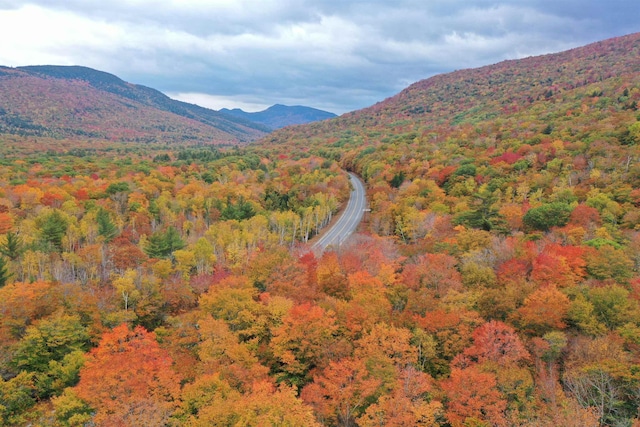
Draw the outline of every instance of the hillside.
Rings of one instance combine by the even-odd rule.
[[[98,138],[125,141],[152,142],[173,142],[180,141],[226,143],[248,142],[265,134],[270,130],[258,124],[194,105],[174,100],[154,89],[125,82],[114,75],[84,67],[72,66],[29,66],[14,68],[0,67],[0,132],[28,136]]]
[[[294,143],[313,138],[319,147],[329,144],[341,148],[354,148],[388,142],[388,138],[397,139],[402,135],[426,139],[430,144],[444,141],[450,135],[462,135],[469,129],[494,138],[498,136],[527,138],[538,134],[550,124],[556,125],[556,133],[569,127],[588,127],[594,119],[589,112],[597,109],[604,114],[635,111],[639,97],[637,89],[640,69],[640,33],[600,42],[565,52],[504,62],[475,69],[462,70],[440,75],[415,83],[396,95],[368,108],[345,114],[336,119],[275,132],[264,140],[279,144],[289,141]]]
[[[221,112],[262,124],[272,129],[277,129],[292,125],[304,124],[328,119],[336,117],[335,114],[325,111],[303,106],[288,106],[277,104],[262,111],[250,113],[239,109],[222,109]]]

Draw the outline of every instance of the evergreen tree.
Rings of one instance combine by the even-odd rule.
[[[104,209],[100,208],[96,216],[96,221],[98,225],[98,231],[99,235],[103,236],[106,242],[110,241],[117,236],[118,232],[117,228],[113,222],[108,212]]]
[[[62,251],[62,239],[67,231],[68,225],[65,219],[57,209],[45,217],[40,227],[40,234],[42,239],[46,244],[50,244],[52,246],[58,251]]]
[[[153,199],[149,202],[148,211],[157,221],[161,221],[160,213],[160,209],[155,200],[156,199]]]
[[[245,200],[244,197],[240,196],[235,204],[234,204],[229,196],[227,200],[227,205],[221,213],[221,219],[226,220],[237,220],[239,221],[248,219],[252,217],[256,214],[255,210],[250,202]]]
[[[165,258],[170,256],[175,250],[183,249],[186,245],[179,233],[173,226],[167,228],[165,232],[159,231],[153,234],[149,237],[147,246],[144,249],[146,254],[153,258]]]
[[[9,273],[7,264],[4,258],[0,256],[0,287],[2,287],[6,285],[11,276],[11,273]]]
[[[403,171],[399,171],[401,172],[396,173],[393,177],[389,183],[391,187],[395,188],[399,188],[405,180],[405,175]]]
[[[185,242],[181,238],[180,234],[176,228],[171,225],[164,234],[165,244],[167,248],[168,254],[169,255],[175,251],[182,249],[186,246]]]
[[[481,229],[488,231],[494,230],[501,231],[504,229],[504,220],[498,211],[498,196],[484,186],[474,195],[468,211],[462,213],[457,216],[454,221],[458,224],[462,224],[471,227]]]
[[[15,260],[21,255],[24,250],[23,243],[21,239],[17,233],[13,232],[6,233],[6,240],[0,247],[0,253],[11,260]]]

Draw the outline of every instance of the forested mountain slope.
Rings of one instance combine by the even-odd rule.
[[[269,129],[258,124],[201,107],[171,99],[157,90],[125,82],[114,75],[84,67],[74,66],[29,66],[14,68],[0,67],[0,132],[28,136],[96,138],[140,142],[174,142],[179,141],[213,143],[236,143],[250,141],[265,134]]]
[[[580,131],[589,132],[589,127],[601,127],[603,116],[619,116],[620,120],[631,120],[639,102],[638,75],[640,68],[640,33],[608,40],[560,53],[507,61],[476,69],[462,70],[419,81],[396,95],[371,107],[345,114],[335,119],[274,133],[266,139],[275,143],[311,141],[327,150],[357,148],[400,140],[438,145],[450,138],[459,138],[462,143],[489,138],[501,140],[529,138],[544,133],[568,131],[584,139]],[[626,130],[614,122],[607,130]]]

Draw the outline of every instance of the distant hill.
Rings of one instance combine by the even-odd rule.
[[[262,124],[272,129],[277,129],[292,125],[304,124],[328,119],[336,117],[336,114],[314,108],[302,106],[288,106],[276,104],[263,111],[251,113],[238,109],[222,109],[220,112]]]
[[[187,141],[222,143],[239,143],[251,141],[266,134],[271,130],[262,125],[195,105],[171,99],[155,89],[126,82],[111,74],[80,66],[48,66],[0,67],[0,133],[8,133],[30,136],[44,136],[58,138],[80,137],[142,142]]]

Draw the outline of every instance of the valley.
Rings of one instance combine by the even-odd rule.
[[[83,67],[0,67],[0,426],[216,425],[518,427],[637,426],[640,418],[640,34],[631,34],[566,51],[441,74],[415,83],[370,107],[325,120],[273,130],[263,123],[173,100],[153,89],[127,83],[115,76]]]

